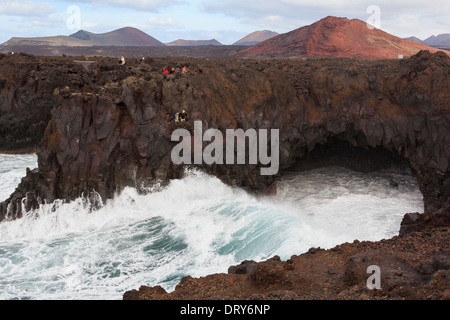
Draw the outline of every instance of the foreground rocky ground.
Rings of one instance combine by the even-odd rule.
[[[401,236],[376,242],[360,242],[356,240],[352,243],[346,243],[327,250],[312,247],[307,253],[292,256],[288,261],[281,261],[277,256],[263,262],[244,261],[240,265],[230,267],[227,274],[215,274],[200,278],[184,277],[173,292],[168,293],[160,286],[150,287],[144,286],[127,292],[123,295],[124,300],[198,300],[212,299],[217,300],[261,300],[316,300],[320,299],[335,300],[450,300],[450,205],[431,215],[407,215],[402,223]],[[367,273],[368,266],[376,265],[380,268],[381,282],[381,290],[371,290],[367,289],[367,280],[372,274]]]

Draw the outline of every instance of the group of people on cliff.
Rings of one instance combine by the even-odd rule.
[[[169,71],[168,67],[164,67],[163,69],[163,73],[164,75],[173,74],[183,74],[187,73],[187,68],[185,65],[180,71],[180,67],[178,66],[176,67],[172,67]],[[125,59],[122,55],[118,62],[119,65],[125,65]],[[145,59],[143,58],[142,58],[143,60]]]
[[[163,68],[163,74],[178,74],[182,73],[183,74],[187,73],[187,69],[185,65],[180,71],[180,69],[177,65],[176,69],[175,67],[170,68],[170,70],[166,67]]]
[[[188,116],[187,112],[183,109],[181,113],[179,112],[175,113],[173,116],[173,118],[175,122],[179,122],[182,121],[180,122],[186,121],[186,120]]]

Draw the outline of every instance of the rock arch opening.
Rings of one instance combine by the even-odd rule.
[[[390,150],[382,146],[370,147],[363,133],[356,133],[351,131],[347,131],[341,134],[325,136],[316,143],[300,150],[292,166],[282,172],[281,175],[296,173],[301,173],[307,171],[330,167],[343,167],[361,173],[369,174],[372,173],[380,173],[389,177],[390,183],[386,187],[398,188],[400,183],[394,176],[408,176],[415,186],[416,190],[420,191],[420,199],[425,209],[426,203],[421,186],[420,173],[416,172],[409,159]],[[404,214],[410,213],[405,210]]]
[[[354,239],[375,241],[398,234],[402,220],[405,214],[424,211],[425,206],[423,192],[419,186],[418,172],[411,166],[410,160],[382,146],[370,147],[362,134],[351,134],[347,132],[339,135],[327,135],[314,144],[299,151],[292,166],[281,172],[281,177],[277,184],[277,198],[290,203],[302,222],[309,225],[315,230],[325,230],[332,233],[337,232],[336,236],[344,235]]]
[[[411,166],[409,160],[399,155],[380,146],[375,147],[355,145],[347,140],[343,139],[338,136],[332,136],[327,138],[324,142],[316,144],[312,150],[306,151],[304,155],[296,158],[294,165],[287,170],[297,172],[331,166],[338,166],[348,168],[355,171],[367,173],[378,171],[383,171],[402,174],[416,175],[415,171]]]

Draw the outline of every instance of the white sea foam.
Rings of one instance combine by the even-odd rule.
[[[0,223],[0,299],[121,299],[124,292],[144,284],[149,286],[160,285],[172,291],[182,276],[189,275],[196,277],[219,272],[226,272],[228,267],[245,259],[264,260],[276,254],[285,259],[317,246],[328,248],[345,241],[360,240],[376,240],[396,235],[403,213],[423,210],[422,197],[412,177],[396,176],[400,186],[397,190],[388,185],[388,177],[383,175],[363,175],[346,169],[329,168],[288,176],[278,183],[278,195],[273,198],[256,198],[241,190],[229,187],[216,178],[196,171],[189,171],[183,179],[171,181],[167,187],[146,195],[140,195],[133,189],[127,188],[97,211],[90,211],[86,202],[81,199],[68,203],[49,204],[26,214],[22,219]]]
[[[37,167],[37,156],[34,154],[16,155],[4,154],[0,154],[0,201],[6,200],[14,191],[17,186],[20,182],[21,178],[25,176],[27,167],[33,169]]]

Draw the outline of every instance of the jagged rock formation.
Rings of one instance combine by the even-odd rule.
[[[45,120],[50,118],[43,134],[31,132],[42,138],[38,150],[39,170],[30,170],[15,193],[0,206],[1,217],[16,218],[22,215],[22,200],[28,196],[27,207],[37,206],[38,201],[69,200],[95,192],[105,200],[127,186],[142,188],[156,181],[182,177],[183,167],[172,164],[170,153],[176,142],[171,142],[171,133],[177,127],[169,118],[175,112],[186,108],[191,118],[185,125],[191,130],[193,120],[202,120],[203,129],[216,128],[223,132],[227,129],[276,128],[280,130],[280,175],[285,169],[304,168],[315,150],[325,159],[335,156],[331,163],[340,161],[336,145],[351,149],[354,159],[372,159],[372,152],[384,154],[371,162],[370,168],[408,164],[416,175],[424,198],[426,212],[432,212],[442,207],[450,196],[449,159],[450,58],[446,54],[421,52],[409,60],[373,61],[357,61],[350,59],[314,59],[302,61],[254,61],[250,60],[212,61],[197,59],[129,59],[126,66],[120,66],[115,59],[99,58],[87,68],[68,58],[49,58],[1,56],[0,64],[14,66],[9,73],[0,73],[2,105],[0,121],[7,124],[11,112],[19,108],[24,116],[37,107],[34,100],[46,107],[38,109]],[[203,168],[228,183],[256,192],[274,191],[270,188],[278,176],[260,176],[260,165],[214,165]],[[188,74],[163,76],[162,67],[178,65],[188,67]],[[0,145],[5,145],[5,140],[15,142],[15,127],[2,127]],[[370,161],[352,161],[358,163],[368,163],[367,170]]]
[[[22,149],[32,149],[36,147],[42,138],[47,123],[50,119],[50,113],[54,106],[52,96],[54,88],[63,86],[62,78],[58,77],[56,72],[48,68],[42,72],[38,70],[43,66],[38,64],[37,59],[24,54],[12,56],[0,55],[0,62],[1,66],[0,75],[0,150],[5,151],[16,151]],[[64,61],[55,62],[54,69],[60,69],[64,73],[68,72]]]

